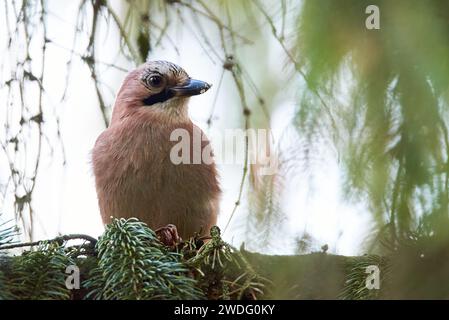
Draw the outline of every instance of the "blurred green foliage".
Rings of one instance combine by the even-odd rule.
[[[368,201],[370,210],[378,222],[378,227],[388,226],[390,239],[393,243],[413,230],[421,223],[429,225],[438,236],[447,237],[449,188],[449,137],[448,133],[449,71],[449,2],[409,0],[405,1],[325,0],[315,1],[305,0],[297,22],[296,56],[306,75],[308,90],[303,94],[297,117],[298,130],[309,134],[308,143],[317,142],[319,134],[328,135],[336,148],[344,170],[345,194],[348,199]],[[365,26],[365,7],[376,4],[380,10],[380,30],[368,30]],[[325,103],[321,101],[312,92],[320,92]]]

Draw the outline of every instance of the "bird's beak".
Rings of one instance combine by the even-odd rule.
[[[203,93],[207,91],[211,86],[211,85],[206,82],[198,80],[192,79],[188,79],[185,83],[179,86],[172,87],[168,89],[169,91],[173,93],[174,96],[189,96],[198,95]]]

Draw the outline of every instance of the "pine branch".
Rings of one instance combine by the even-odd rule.
[[[44,243],[50,242],[54,242],[61,243],[66,242],[70,240],[75,240],[80,239],[85,240],[89,242],[91,246],[95,246],[95,245],[97,241],[96,239],[90,236],[82,234],[68,234],[70,235],[66,235],[60,236],[50,240],[44,240],[32,242],[16,244],[2,245],[0,245],[0,251],[3,250],[11,249],[16,248],[27,247],[38,246]],[[1,242],[1,234],[0,236],[0,244]]]

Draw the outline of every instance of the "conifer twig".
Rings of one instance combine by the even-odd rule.
[[[65,235],[57,237],[53,239],[47,240],[43,240],[31,242],[24,243],[12,244],[0,246],[0,250],[4,250],[23,247],[37,246],[45,242],[67,242],[65,241],[80,239],[85,240],[90,242],[93,247],[96,243],[97,241],[98,240],[88,235],[80,234],[68,234],[70,235]]]

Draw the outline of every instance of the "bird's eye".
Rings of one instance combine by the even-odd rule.
[[[152,75],[154,76],[149,77],[148,82],[152,87],[160,87],[163,83],[163,79],[162,77],[157,75]]]

